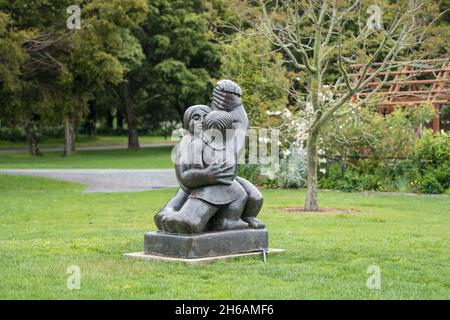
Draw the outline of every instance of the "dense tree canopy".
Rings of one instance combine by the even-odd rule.
[[[273,125],[265,111],[283,110],[287,104],[293,105],[293,100],[288,98],[286,87],[296,88],[300,93],[306,86],[304,69],[293,74],[293,65],[285,62],[290,58],[273,44],[261,39],[254,40],[236,32],[236,26],[246,31],[261,12],[258,1],[221,0],[0,0],[0,119],[2,127],[14,127],[25,130],[32,154],[40,154],[37,143],[38,132],[45,126],[65,127],[66,155],[74,151],[74,135],[77,130],[84,130],[93,135],[97,127],[107,130],[128,130],[130,148],[139,149],[138,130],[158,130],[160,122],[166,120],[180,120],[185,109],[193,104],[210,102],[212,86],[220,78],[230,78],[240,84],[245,92],[244,100],[252,125]],[[448,26],[450,14],[447,13],[427,30],[420,52],[427,51],[430,58],[448,54]],[[66,25],[69,14],[66,9],[71,5],[79,5],[81,9],[81,29],[69,30]],[[372,1],[382,7],[384,23],[388,24],[394,19],[392,7],[397,1]],[[324,80],[333,82],[340,73],[338,63],[332,57],[328,72],[324,76]],[[448,0],[432,1],[426,10],[436,12],[448,9]],[[355,45],[349,42],[341,47],[343,55],[354,50]],[[307,34],[313,26],[300,23],[302,33]],[[368,42],[367,52],[376,46]],[[401,52],[400,55],[411,56],[411,52]],[[337,50],[330,53],[337,57]]]
[[[68,156],[74,149],[74,128],[76,121],[86,117],[88,101],[93,98],[94,92],[104,87],[106,83],[116,84],[122,81],[127,69],[120,59],[126,50],[129,42],[129,31],[137,26],[144,18],[147,11],[147,6],[145,0],[110,0],[79,1],[83,11],[81,30],[69,30],[66,26],[67,13],[66,9],[73,1],[16,1],[0,3],[1,23],[2,37],[9,47],[16,48],[0,55],[3,60],[15,60],[10,64],[6,64],[10,70],[9,75],[2,83],[2,90],[14,94],[15,103],[15,120],[30,129],[34,128],[34,122],[38,119],[44,119],[51,123],[64,123],[66,130],[66,148],[65,152]]]
[[[147,19],[142,25],[139,33],[139,37],[146,57],[142,70],[145,74],[146,88],[148,95],[146,110],[153,110],[157,108],[165,110],[174,110],[181,116],[186,108],[193,104],[200,103],[207,103],[212,88],[211,79],[219,77],[220,59],[220,46],[214,41],[210,31],[209,12],[210,8],[205,1],[197,0],[181,1],[157,0],[149,2],[149,13]]]

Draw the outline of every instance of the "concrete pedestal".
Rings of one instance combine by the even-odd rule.
[[[188,259],[193,259],[253,252],[268,250],[268,232],[264,229],[243,229],[241,230],[236,230],[216,232],[210,232],[198,234],[186,235],[172,234],[158,231],[146,233],[144,237],[144,254],[151,255]]]

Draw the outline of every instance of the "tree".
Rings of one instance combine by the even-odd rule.
[[[262,38],[253,39],[237,34],[232,40],[228,40],[223,46],[223,50],[221,72],[221,78],[231,79],[239,84],[243,90],[243,103],[252,126],[269,127],[277,126],[278,124],[274,122],[274,118],[269,116],[269,111],[280,110],[285,108],[288,102],[285,88],[289,86],[289,80],[287,77],[287,71],[283,64],[283,57],[281,53],[277,52],[266,52],[270,44],[266,39]]]
[[[204,0],[186,1],[175,1],[159,0],[157,1],[148,1],[149,10],[144,22],[138,27],[132,29],[125,39],[129,42],[119,59],[128,70],[125,76],[125,81],[113,87],[108,87],[108,94],[113,93],[115,109],[119,112],[121,105],[127,120],[128,142],[129,149],[138,150],[139,145],[138,127],[142,125],[153,127],[160,121],[169,119],[180,118],[187,106],[197,103],[204,103],[209,96],[211,87],[211,77],[219,67],[219,46],[215,44],[209,32],[208,13],[211,9]]]
[[[121,95],[125,105],[128,125],[129,147],[137,150],[139,146],[137,128],[138,117],[145,120],[151,115],[155,117],[175,116],[181,119],[185,109],[193,104],[204,103],[209,97],[212,90],[211,78],[216,77],[220,66],[220,47],[214,40],[209,30],[210,24],[208,18],[210,8],[205,0],[153,0],[148,2],[149,8],[146,20],[132,33],[139,39],[145,58],[141,66],[133,69],[126,75],[126,81],[120,89]],[[170,120],[163,117],[161,120]]]
[[[83,7],[84,18],[83,23],[86,27],[73,35],[66,73],[64,79],[66,86],[64,94],[72,98],[70,103],[66,103],[65,121],[66,127],[66,140],[65,155],[70,155],[74,148],[74,141],[73,137],[75,121],[86,114],[88,102],[93,99],[94,92],[103,89],[107,83],[118,84],[122,82],[129,68],[128,60],[135,60],[133,54],[136,52],[131,49],[136,49],[140,54],[140,47],[136,39],[132,36],[130,31],[138,26],[145,18],[148,8],[145,0],[109,0],[94,0]],[[133,47],[137,44],[137,48]]]
[[[27,34],[20,32],[11,28],[13,21],[10,15],[0,11],[0,107],[0,116],[7,119],[13,119],[14,123],[19,121],[25,124],[25,130],[30,153],[37,156],[42,154],[38,148],[35,124],[35,116],[30,107],[25,113],[20,100],[22,92],[22,88],[20,79],[21,75],[21,70],[28,57],[26,52],[22,46],[22,42]]]
[[[385,17],[378,31],[370,21],[361,17],[360,12],[365,12],[368,8],[366,3],[359,1],[294,1],[281,0],[277,1],[260,1],[261,13],[253,22],[259,33],[271,42],[273,46],[283,52],[289,65],[301,78],[305,79],[306,86],[298,96],[299,103],[311,109],[308,120],[306,134],[307,168],[308,172],[305,210],[319,211],[317,196],[318,141],[324,126],[337,115],[342,106],[349,102],[354,95],[360,92],[370,84],[376,83],[371,93],[357,103],[356,107],[370,101],[383,86],[389,83],[391,72],[400,66],[399,57],[405,58],[409,52],[417,51],[420,47],[423,37],[436,9],[436,5],[431,5],[422,1],[402,1],[396,4],[388,4],[383,10],[394,16]],[[352,64],[361,64],[360,75],[355,82],[350,76]],[[326,85],[331,85],[334,98],[330,99],[325,98]],[[333,72],[333,67],[338,69],[340,73]]]
[[[19,69],[12,62],[9,73],[9,80],[4,82],[10,92],[13,76],[18,79],[18,89],[14,91],[15,111],[27,130],[27,135],[32,153],[38,154],[37,148],[31,146],[36,144],[34,123],[38,119],[53,124],[62,122],[65,127],[65,142],[64,155],[69,156],[75,149],[75,128],[76,122],[83,119],[88,113],[88,102],[93,100],[95,92],[102,89],[107,84],[119,84],[128,70],[121,60],[124,56],[130,42],[129,30],[136,28],[146,15],[148,8],[145,0],[107,0],[78,1],[61,0],[49,5],[46,0],[5,2],[0,0],[0,28],[8,22],[8,34],[16,34],[24,57]],[[68,15],[65,9],[74,2],[82,7],[81,30],[69,30],[66,25]],[[7,19],[3,12],[11,12],[11,19]],[[14,102],[8,102],[10,108],[14,106]],[[7,65],[0,59],[1,67]],[[14,55],[14,50],[9,55]],[[6,62],[10,59],[6,56]]]

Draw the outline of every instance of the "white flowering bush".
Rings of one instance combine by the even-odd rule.
[[[281,175],[280,177],[281,185],[287,187],[301,187],[305,186],[307,173],[306,159],[307,157],[306,144],[308,137],[308,130],[314,118],[314,110],[311,103],[300,98],[300,94],[296,93],[299,97],[295,96],[296,103],[291,110],[287,108],[281,111],[266,111],[267,115],[279,118],[282,124],[276,129],[280,130],[280,153],[283,158],[280,165]],[[332,102],[334,98],[333,92],[329,86],[324,86],[322,92],[318,95],[322,103]],[[319,173],[326,174],[325,165],[327,161],[325,157],[325,153],[324,148],[318,148],[318,157]],[[323,140],[319,137],[319,146],[323,145]]]
[[[278,174],[279,180],[281,187],[288,188],[300,188],[306,186],[307,172],[306,151],[301,148],[290,147],[292,148],[286,150],[285,154],[285,158],[281,160],[280,165],[280,170]]]

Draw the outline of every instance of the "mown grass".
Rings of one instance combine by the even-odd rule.
[[[122,145],[126,146],[128,142],[127,136],[98,136],[76,135],[76,145],[79,147],[106,146],[115,146]],[[64,147],[64,138],[62,137],[60,138],[52,138],[42,139],[39,141],[39,145],[41,148],[58,147]],[[170,138],[168,141],[161,136],[139,136],[140,144],[165,143],[170,143]],[[28,144],[24,141],[13,142],[4,140],[0,140],[0,149],[21,148],[27,148]]]
[[[284,212],[285,207],[301,206],[305,192],[296,190],[262,190],[266,202],[260,216],[270,232],[270,247],[286,249],[286,253],[271,255],[265,264],[259,257],[249,257],[203,265],[188,265],[164,262],[153,263],[125,258],[122,253],[143,251],[143,232],[155,229],[152,220],[153,214],[175,193],[174,188],[139,193],[83,194],[83,186],[67,182],[31,177],[0,175],[0,298],[5,299],[112,299],[354,299],[448,299],[450,290],[450,196],[354,194],[335,192],[320,192],[320,202],[324,207],[351,208],[362,211],[356,214],[311,214]],[[381,270],[381,290],[369,290],[366,286],[368,265],[377,264]],[[71,264],[81,268],[81,288],[77,290],[66,289],[67,269]]]
[[[43,169],[76,168],[109,169],[113,168],[130,169],[151,169],[174,168],[170,158],[171,151],[174,147],[170,146],[168,147],[146,148],[142,148],[138,151],[134,151],[125,149],[113,150],[85,151],[77,151],[72,157],[62,157],[62,152],[46,152],[44,156],[38,157],[32,156],[25,152],[3,153],[0,152],[0,169]]]

